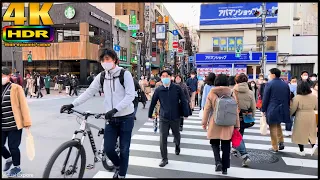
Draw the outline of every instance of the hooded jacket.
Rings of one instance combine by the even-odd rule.
[[[124,84],[125,88],[122,86],[118,77],[122,68],[117,65],[115,68],[106,72],[104,84],[103,89],[105,96],[104,104],[106,113],[114,108],[119,111],[113,117],[120,117],[128,115],[134,113],[134,108],[133,101],[135,98],[135,88],[133,78],[130,72],[126,71],[124,74]],[[78,98],[74,100],[72,104],[75,106],[81,105],[89,99],[101,89],[100,80],[101,73],[99,73],[94,80],[90,85],[83,94],[81,94]]]
[[[238,96],[238,104],[240,109],[243,110],[247,110],[250,108],[252,109],[252,113],[253,117],[255,117],[256,107],[256,103],[253,91],[250,90],[247,82],[243,82],[243,83],[236,84],[234,87],[234,90],[238,92],[237,94]]]

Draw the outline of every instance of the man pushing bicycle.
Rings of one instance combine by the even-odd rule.
[[[65,111],[70,110],[74,107],[82,104],[95,95],[102,87],[105,97],[104,104],[106,113],[105,117],[107,121],[104,134],[104,150],[108,158],[111,160],[115,167],[115,173],[113,178],[125,178],[127,172],[129,159],[129,152],[131,140],[132,130],[134,126],[134,108],[133,101],[135,97],[135,90],[133,78],[130,72],[126,71],[117,65],[119,60],[115,51],[111,49],[102,49],[100,52],[99,61],[104,69],[105,71],[97,75],[87,90],[76,99],[74,100],[72,104],[62,106],[60,111],[61,113]],[[119,135],[120,139],[120,157],[116,154],[115,147]]]

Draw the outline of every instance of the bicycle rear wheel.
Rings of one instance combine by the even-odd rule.
[[[86,155],[85,150],[81,144],[76,140],[71,140],[62,144],[54,153],[49,160],[47,164],[43,174],[43,178],[49,178],[53,166],[59,156],[62,156],[63,151],[67,150],[68,151],[67,156],[63,158],[64,162],[61,166],[61,169],[59,168],[61,175],[63,175],[65,179],[67,175],[68,176],[72,176],[76,173],[79,172],[79,173],[78,177],[73,177],[76,178],[82,178],[84,174],[86,162]],[[78,150],[76,156],[76,158],[73,162],[72,160],[69,166],[68,165],[68,161],[70,160],[70,156],[71,152],[74,148]],[[79,158],[81,158],[80,163],[80,170],[78,170],[79,168],[77,165],[78,161],[79,163]]]

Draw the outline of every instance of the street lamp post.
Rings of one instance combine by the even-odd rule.
[[[135,41],[136,45],[137,61],[137,78],[140,79],[141,75],[141,66],[140,62],[141,64],[140,58],[141,46],[142,42],[141,40],[137,40]]]

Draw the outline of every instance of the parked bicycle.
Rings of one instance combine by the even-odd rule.
[[[61,168],[57,168],[60,175],[64,176],[64,178],[71,176],[71,177],[78,172],[79,174],[77,178],[82,178],[84,174],[85,169],[93,169],[96,163],[101,161],[105,169],[109,171],[113,171],[114,167],[113,163],[107,157],[104,151],[104,138],[102,141],[100,150],[97,150],[94,139],[92,133],[91,128],[98,129],[98,136],[103,135],[105,130],[96,126],[88,122],[88,118],[92,116],[96,119],[105,119],[105,114],[95,114],[88,112],[80,112],[73,109],[72,110],[65,112],[69,114],[76,113],[84,117],[81,121],[80,129],[74,132],[72,140],[66,142],[61,145],[53,154],[49,160],[47,164],[43,174],[43,178],[48,178],[51,174],[53,166],[57,159],[66,149],[68,152],[64,160]],[[83,146],[84,140],[87,135],[88,135],[94,156],[94,163],[86,165],[86,154],[85,150]],[[69,160],[72,149],[77,149],[76,157],[74,161],[68,165]],[[119,156],[120,155],[119,138],[118,140],[115,149]],[[83,135],[79,138],[76,137],[78,133]],[[79,166],[77,165],[80,157],[81,158]],[[109,121],[107,119],[107,124]]]

